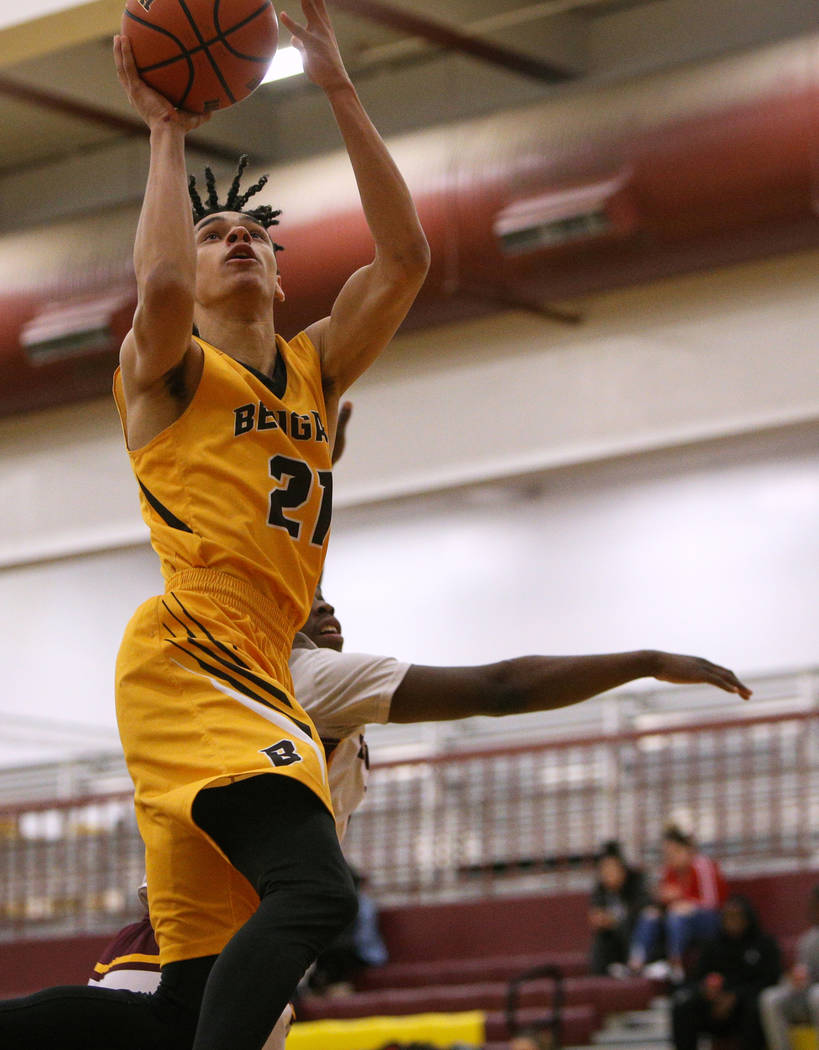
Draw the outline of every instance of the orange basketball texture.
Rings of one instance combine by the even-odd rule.
[[[260,84],[275,53],[278,40],[278,23],[272,0],[127,0],[122,20],[122,31],[130,40],[136,64],[142,78],[179,108],[198,113],[224,108],[246,97]]]

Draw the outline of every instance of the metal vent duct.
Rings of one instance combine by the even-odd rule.
[[[542,304],[666,276],[819,245],[815,179],[819,157],[819,38],[803,39],[761,51],[620,84],[569,92],[537,106],[417,134],[392,144],[410,184],[433,250],[433,269],[407,324],[415,326],[452,321],[513,305]],[[82,295],[99,298],[122,291],[122,248],[132,238],[134,211],[104,217],[88,234],[89,218],[76,220],[61,258],[61,239],[51,235],[39,249],[36,230],[0,240],[0,272],[15,273],[12,290],[0,297],[0,413],[11,413],[108,391],[118,343],[127,328],[134,303],[133,282],[105,322],[110,344],[101,351],[97,335],[73,359],[31,366],[23,350],[36,317]],[[288,300],[277,320],[284,335],[325,314],[347,275],[371,257],[371,245],[344,159],[334,155],[272,171],[267,198],[285,211],[280,237],[289,248],[282,261]],[[80,240],[95,247],[93,287],[78,287],[75,247]],[[24,249],[36,260],[30,280],[21,278],[9,253]],[[73,272],[62,291],[55,274]]]

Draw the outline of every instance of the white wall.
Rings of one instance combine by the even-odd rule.
[[[474,663],[527,652],[561,653],[659,647],[702,654],[746,673],[795,668],[819,663],[817,628],[819,621],[819,425],[815,425],[463,490],[338,513],[325,578],[325,593],[338,605],[349,649],[394,654],[419,663]],[[160,587],[154,556],[145,545],[0,571],[0,659],[5,672],[0,710],[43,720],[43,747],[23,749],[17,740],[0,747],[0,763],[56,755],[52,722],[78,722],[113,729],[112,669],[122,630],[136,605]],[[65,735],[64,746],[76,751],[83,738],[75,733]]]
[[[126,623],[140,602],[163,588],[157,562],[150,546],[145,545],[4,569],[0,574],[0,658],[4,667],[3,686],[0,696],[0,763],[12,764],[30,760],[59,758],[64,751],[72,753],[118,747],[113,700],[114,661]],[[97,727],[108,732],[83,733],[81,726]]]
[[[815,665],[819,658],[819,426],[814,426],[542,475],[539,480],[502,484],[366,511],[342,511],[337,518],[325,576],[325,594],[338,603],[349,647],[398,654],[412,661],[438,663],[479,662],[525,652],[567,653],[655,647],[698,653],[751,673]]]

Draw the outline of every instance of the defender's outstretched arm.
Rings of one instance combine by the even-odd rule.
[[[748,700],[752,692],[728,669],[701,658],[650,650],[623,653],[574,656],[527,656],[482,666],[442,668],[412,665],[393,696],[389,721],[403,723],[463,718],[476,715],[498,716],[551,710],[579,703],[599,694],[643,677],[679,684],[710,684]]]

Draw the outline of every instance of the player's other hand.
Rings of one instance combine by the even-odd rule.
[[[118,78],[124,89],[132,105],[149,128],[165,123],[176,125],[184,132],[193,130],[209,119],[210,114],[194,114],[177,108],[166,98],[147,84],[139,75],[133,55],[129,39],[123,35],[115,35],[113,44],[115,64]]]
[[[310,79],[328,94],[337,89],[349,86],[351,82],[343,63],[334,31],[325,4],[324,0],[300,0],[306,21],[304,27],[296,22],[284,11],[280,12],[279,19],[291,33],[293,45],[301,52],[305,72]]]
[[[733,693],[747,700],[752,694],[751,690],[740,681],[732,671],[702,658],[656,651],[653,655],[655,662],[654,677],[659,680],[675,684],[711,684],[727,692]]]
[[[335,465],[339,460],[343,454],[346,446],[346,431],[347,425],[351,417],[353,406],[351,401],[344,401],[339,410],[334,443],[332,453],[332,464]]]

